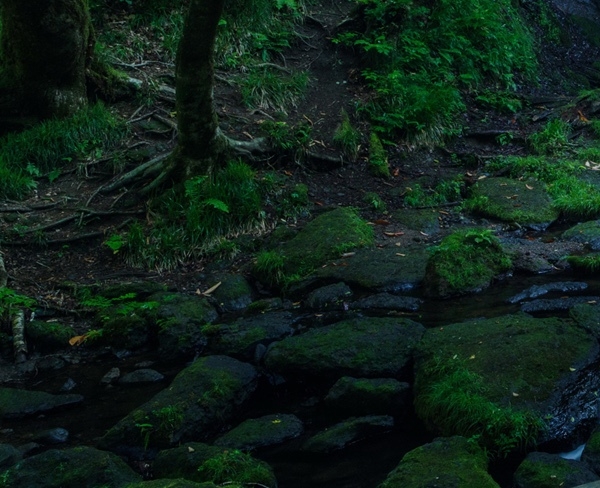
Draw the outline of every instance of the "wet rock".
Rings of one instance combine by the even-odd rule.
[[[341,449],[352,443],[377,435],[379,435],[392,429],[394,425],[393,417],[389,416],[380,416],[373,415],[369,416],[352,418],[334,425],[310,438],[306,442],[302,447],[303,451],[318,453],[327,453]]]
[[[41,371],[56,371],[61,369],[65,367],[67,363],[62,357],[56,356],[45,356],[36,361],[37,368]]]
[[[584,448],[583,452],[581,456],[581,462],[598,475],[600,475],[600,428],[596,427],[587,441]]]
[[[406,311],[413,312],[418,310],[423,302],[423,300],[417,298],[411,297],[393,295],[388,293],[378,293],[353,302],[349,305],[351,310],[370,310],[375,309],[399,311]]]
[[[83,401],[83,396],[76,394],[67,394],[55,395],[44,392],[9,388],[0,388],[0,418],[18,418],[47,412],[61,407],[73,405]]]
[[[100,295],[109,299],[117,299],[129,295],[134,295],[134,299],[142,301],[147,299],[154,294],[166,291],[166,285],[147,280],[133,282],[116,284],[102,289],[99,293]]]
[[[375,379],[344,377],[338,380],[329,391],[324,400],[328,412],[336,417],[364,416],[369,414],[378,415],[387,415],[400,416],[410,405],[412,408],[412,397],[409,384],[392,378],[375,378]]]
[[[246,451],[251,451],[260,447],[276,445],[299,436],[303,433],[304,429],[302,421],[294,415],[288,414],[272,414],[258,418],[246,420],[216,440],[213,445]]]
[[[272,470],[268,464],[238,450],[208,445],[196,442],[191,442],[175,448],[163,450],[158,454],[153,465],[153,472],[155,476],[163,478],[184,478],[196,482],[212,482],[219,485],[230,482],[236,482],[252,484],[257,484],[271,488],[276,488],[277,483]]]
[[[517,238],[501,238],[503,248],[510,254],[513,264],[515,270],[522,271],[534,274],[540,274],[556,272],[557,268],[562,269],[569,267],[565,260],[565,256],[575,253],[580,253],[583,249],[583,245],[575,242],[556,241],[547,243],[537,240],[533,240]]]
[[[72,488],[109,486],[113,488],[125,487],[130,483],[141,481],[141,477],[130,468],[117,455],[88,447],[76,447],[69,449],[60,450],[52,449],[25,459],[8,469],[3,475],[6,479],[9,487],[46,488]]]
[[[60,323],[55,321],[49,322],[39,320],[27,321],[25,327],[25,331],[30,342],[35,345],[36,350],[43,352],[52,352],[69,347],[69,339],[76,335],[72,327]]]
[[[161,358],[168,360],[184,361],[194,356],[206,346],[206,338],[202,332],[202,326],[212,323],[218,316],[216,311],[205,298],[175,293],[161,293],[153,295],[148,299],[161,303],[158,309],[157,319],[160,324],[158,335],[159,351]]]
[[[576,305],[570,310],[570,316],[576,323],[598,339],[600,339],[600,303],[585,303]]]
[[[38,433],[34,436],[34,441],[44,444],[53,444],[51,445],[66,443],[69,437],[69,433],[66,429],[58,427],[58,428],[49,429]]]
[[[212,294],[220,309],[224,312],[234,312],[246,309],[252,302],[254,291],[248,282],[243,276],[235,274],[230,274],[222,275],[220,274],[214,277],[220,285]]]
[[[21,460],[22,456],[21,452],[16,448],[10,444],[0,444],[0,471],[2,471],[17,463],[17,462]]]
[[[365,318],[339,322],[332,325],[310,330],[304,334],[287,338],[270,346],[264,359],[265,365],[269,372],[286,376],[306,375],[324,378],[338,378],[345,375],[356,377],[399,377],[410,362],[414,348],[421,338],[425,330],[422,325],[407,319],[377,318]]]
[[[552,292],[571,293],[585,290],[588,288],[588,284],[584,282],[556,282],[552,283],[548,283],[540,285],[534,285],[519,293],[509,298],[507,301],[512,304],[528,299],[536,298]]]
[[[408,246],[401,248],[395,247],[357,250],[354,255],[345,258],[337,259],[324,268],[319,268],[308,280],[308,284],[318,281],[341,281],[353,287],[358,287],[373,291],[395,293],[409,291],[419,286],[423,281],[429,254],[425,246]],[[303,287],[299,286],[298,292],[302,292]]]
[[[420,488],[425,486],[451,488],[475,487],[480,488],[499,488],[499,486],[487,472],[488,459],[485,453],[473,443],[469,442],[466,438],[456,436],[447,438],[439,438],[407,453],[396,468],[391,472],[379,488]]]
[[[65,393],[73,390],[77,385],[77,383],[71,378],[67,378],[67,379],[60,389],[60,392]]]
[[[416,209],[404,208],[394,212],[393,215],[395,220],[404,226],[430,235],[438,233],[440,230],[440,215],[438,209]]]
[[[207,338],[208,345],[207,350],[215,354],[224,354],[247,360],[255,360],[258,346],[265,346],[275,341],[291,335],[297,319],[292,313],[283,311],[262,314],[256,316],[242,317],[231,323],[223,324],[214,324],[205,326],[201,329]]]
[[[577,305],[591,302],[595,303],[600,301],[600,297],[596,296],[580,296],[578,297],[565,297],[554,299],[540,299],[526,302],[521,305],[521,311],[528,313],[543,312],[558,311],[569,310]]]
[[[577,461],[564,459],[557,455],[541,452],[533,452],[528,454],[526,458],[519,466],[515,474],[515,484],[517,488],[544,488],[548,486],[550,481],[553,486],[568,487],[573,487],[600,479],[597,475],[590,470],[582,463]]]
[[[155,370],[147,368],[142,368],[123,375],[118,381],[121,384],[139,384],[161,382],[165,376]]]
[[[477,209],[477,213],[483,216],[504,222],[515,223],[537,231],[543,231],[558,218],[559,213],[552,204],[552,200],[545,190],[545,184],[532,180],[528,182],[506,178],[495,177],[479,180],[471,189],[472,198],[485,199],[485,204],[480,205]]]
[[[256,387],[257,379],[257,372],[253,366],[226,356],[207,356],[197,360],[178,374],[170,385],[147,402],[131,412],[108,431],[101,439],[99,444],[103,449],[122,445],[133,446],[167,446],[192,439],[206,439],[220,430],[252,395]],[[140,425],[146,426],[143,430]]]
[[[577,445],[579,431],[588,429],[598,418],[598,401],[584,400],[600,387],[600,378],[593,372],[599,349],[597,340],[572,322],[555,318],[536,319],[525,314],[516,314],[489,319],[480,319],[427,330],[418,348],[415,370],[415,406],[417,413],[428,425],[435,426],[446,434],[481,434],[480,441],[489,449],[503,449],[493,432],[483,429],[467,432],[459,426],[486,425],[486,418],[472,418],[473,412],[497,411],[494,418],[505,415],[508,423],[505,435],[525,436],[521,442],[531,442],[533,436],[550,443],[562,443],[563,447]],[[521,430],[512,432],[511,410],[501,413],[505,405],[528,412],[531,417],[523,417]],[[472,400],[462,406],[457,400],[456,393]],[[545,419],[545,429],[541,429],[535,419]],[[479,409],[471,408],[469,404],[476,400],[481,404]],[[584,403],[590,408],[581,408]],[[453,412],[449,416],[442,412]]]
[[[112,367],[102,378],[101,377],[100,384],[105,385],[109,385],[114,383],[120,378],[121,372],[120,374],[120,369],[116,367]]]
[[[561,237],[564,239],[584,244],[592,251],[600,251],[600,221],[596,220],[593,221],[585,222],[578,224],[564,232]]]
[[[343,310],[348,307],[347,302],[353,295],[352,290],[344,282],[334,284],[325,286],[317,289],[310,293],[306,299],[305,304],[309,309],[321,311],[324,310]]]

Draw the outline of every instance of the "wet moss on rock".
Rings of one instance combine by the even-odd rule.
[[[519,466],[515,474],[515,484],[517,488],[543,488],[569,486],[573,487],[596,481],[600,478],[583,464],[577,461],[562,458],[558,455],[541,452],[531,452]]]

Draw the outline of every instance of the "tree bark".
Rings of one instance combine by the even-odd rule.
[[[181,181],[195,174],[211,174],[215,165],[221,162],[223,153],[227,145],[227,140],[219,131],[218,118],[213,104],[214,78],[214,51],[216,35],[225,0],[192,0],[186,18],[182,36],[178,48],[176,63],[176,100],[179,134],[178,145],[174,155],[176,178]]]
[[[0,89],[4,103],[8,98],[13,102],[15,111],[22,115],[29,115],[42,119],[55,116],[60,117],[71,115],[87,103],[85,70],[90,58],[94,40],[87,0],[2,0],[0,4],[0,57],[1,79]]]

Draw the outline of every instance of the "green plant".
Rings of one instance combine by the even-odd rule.
[[[341,121],[334,133],[333,138],[334,143],[335,143],[351,161],[355,160],[358,154],[360,139],[360,134],[351,124],[348,114],[345,110],[342,110],[341,115]]]
[[[262,251],[257,255],[254,270],[258,275],[266,284],[273,285],[283,282],[285,277],[284,274],[285,259],[281,254],[276,251]]]
[[[117,254],[121,250],[125,244],[125,239],[120,235],[116,234],[112,234],[107,240],[105,240],[103,244],[113,251],[113,254]]]
[[[469,369],[465,361],[458,358],[443,360],[435,357],[425,365],[418,381],[426,386],[416,393],[415,405],[418,414],[445,436],[460,435],[473,439],[494,456],[503,457],[516,450],[524,450],[533,445],[544,428],[543,422],[537,415],[525,410],[519,410],[506,406],[501,406],[491,401],[486,397],[487,389],[481,376]]]
[[[250,72],[239,80],[243,102],[248,106],[252,108],[271,109],[277,110],[286,115],[288,109],[292,107],[296,107],[298,102],[303,95],[308,85],[309,79],[306,72],[297,72],[289,74],[285,74],[272,68],[251,68]]]
[[[35,300],[24,295],[18,293],[11,289],[3,286],[0,290],[0,321],[8,320],[14,311],[22,308],[31,309],[36,304]]]
[[[145,422],[147,423],[136,423],[135,425],[140,431],[140,433],[144,450],[147,450],[149,445],[151,435],[154,430],[153,424]]]
[[[375,211],[386,211],[386,204],[377,193],[372,192],[368,192],[363,196],[363,201],[372,207]]]
[[[444,180],[440,182],[432,189],[424,189],[418,182],[407,189],[404,199],[404,204],[409,207],[432,207],[445,204],[451,202],[456,202],[461,200],[461,192],[463,184],[461,178],[456,178],[449,180]]]
[[[594,274],[600,271],[600,254],[596,253],[590,253],[590,254],[581,256],[577,255],[572,255],[567,257],[567,262],[572,266],[575,271],[577,271],[588,274]]]
[[[198,469],[198,471],[203,480],[208,480],[220,485],[233,483],[270,485],[273,479],[273,477],[268,467],[264,464],[256,460],[250,455],[237,450],[226,450],[220,454],[204,461]]]
[[[379,137],[376,132],[372,132],[370,136],[369,155],[369,171],[375,176],[385,178],[390,178],[390,173],[389,164],[387,154]]]
[[[566,122],[557,118],[549,121],[541,131],[533,134],[529,137],[529,141],[533,150],[538,154],[543,155],[558,155],[562,153],[569,144],[569,138],[571,131],[570,125]]]
[[[501,112],[516,113],[522,108],[522,103],[520,99],[509,91],[502,91],[482,90],[476,97],[476,101],[485,108],[491,108]]]

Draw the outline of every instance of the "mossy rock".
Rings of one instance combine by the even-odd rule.
[[[204,440],[218,432],[252,395],[256,387],[257,379],[257,371],[250,365],[225,356],[208,356],[199,359],[178,374],[169,387],[157,394],[150,400],[131,412],[107,432],[98,444],[106,449],[121,445],[148,447],[152,446],[165,447],[190,440]]]
[[[583,450],[581,458],[581,462],[583,463],[593,471],[600,476],[600,428],[596,427],[587,441]]]
[[[394,421],[393,417],[384,415],[371,415],[362,417],[351,418],[329,427],[315,435],[306,441],[302,447],[303,451],[314,453],[328,453],[342,449],[349,445],[368,438],[380,435],[391,430],[394,426]]]
[[[368,290],[395,293],[411,290],[421,285],[424,279],[429,255],[425,246],[408,246],[401,248],[386,248],[364,249],[358,250],[354,255],[334,260],[325,267],[320,268],[307,278],[307,286],[312,286],[315,281],[331,282],[338,281]],[[296,289],[291,288],[290,293],[302,295],[303,290],[301,286]]]
[[[102,451],[89,447],[76,447],[62,450],[49,450],[37,455],[24,459],[3,473],[0,478],[3,482],[2,486],[8,488],[100,488],[108,486],[115,488],[125,487],[132,483],[141,481],[141,476],[136,473],[119,457],[113,453]]]
[[[421,488],[425,487],[456,488],[499,488],[499,486],[487,472],[488,461],[485,453],[475,444],[462,437],[438,438],[432,442],[419,447],[407,453],[396,468],[388,475],[386,479],[378,488]]]
[[[155,477],[172,479],[179,478],[199,482],[200,478],[198,471],[198,467],[205,461],[223,452],[223,448],[197,442],[189,442],[176,447],[159,451],[153,463],[153,473]]]
[[[247,452],[262,447],[276,445],[299,436],[304,432],[304,427],[302,421],[294,415],[288,414],[272,414],[258,418],[246,420],[216,440],[213,445],[233,449],[238,449]]]
[[[393,213],[394,219],[398,221],[401,224],[411,229],[427,233],[428,234],[433,234],[440,231],[440,224],[439,219],[440,215],[438,209],[413,209],[405,208],[397,210]]]
[[[428,330],[417,349],[415,392],[415,407],[418,415],[435,431],[447,435],[480,436],[480,442],[488,449],[507,452],[540,439],[552,440],[555,435],[566,441],[574,438],[579,420],[573,421],[571,408],[577,408],[561,395],[577,397],[576,393],[568,390],[578,384],[578,372],[597,357],[599,347],[596,339],[571,322],[556,318],[533,318],[525,314],[516,314],[490,319],[475,320]],[[541,421],[547,417],[547,432]]]
[[[265,357],[265,366],[270,372],[292,376],[307,375],[315,377],[338,378],[345,375],[360,377],[397,377],[404,373],[411,360],[414,347],[420,340],[425,330],[422,325],[408,319],[378,318],[365,318],[339,322],[332,325],[310,330],[304,334],[287,338],[271,345]]]
[[[227,312],[234,312],[246,309],[252,303],[252,299],[254,292],[247,280],[243,276],[235,274],[228,274],[224,275],[218,275],[214,278],[221,284],[211,295],[216,301],[220,310]]]
[[[593,251],[600,251],[600,221],[595,220],[593,221],[584,222],[574,226],[567,230],[561,235],[562,239],[568,240],[585,244]]]
[[[505,222],[515,223],[540,231],[545,229],[558,218],[559,212],[553,207],[551,197],[547,194],[543,183],[533,180],[527,182],[499,177],[480,180],[473,186],[470,201],[475,212],[483,216]]]
[[[566,260],[573,269],[576,272],[583,275],[592,275],[597,273],[600,269],[600,252],[593,252],[588,254],[582,255],[572,255],[567,257]]]
[[[324,400],[328,413],[337,417],[363,416],[368,414],[401,416],[410,406],[412,409],[412,397],[409,384],[405,382],[401,382],[393,378],[362,378],[342,377],[331,388]]]
[[[262,281],[279,285],[288,284],[308,274],[329,260],[337,258],[343,253],[359,248],[372,245],[374,241],[373,229],[351,208],[341,207],[323,214],[311,221],[293,238],[272,251],[281,258],[278,274],[274,274],[272,269],[266,269],[261,263],[260,255],[252,272]]]
[[[20,418],[33,415],[38,415],[52,410],[79,403],[83,401],[83,396],[78,394],[70,394],[54,395],[46,392],[8,388],[0,388],[0,418]]]
[[[39,351],[46,352],[52,352],[69,346],[69,339],[76,335],[72,327],[56,322],[48,322],[39,320],[27,321],[25,327],[25,331],[29,339]]]
[[[445,298],[481,291],[489,286],[496,277],[508,271],[512,265],[510,258],[503,249],[498,239],[489,230],[469,229],[455,232],[442,240],[439,246],[433,249],[427,265],[424,281],[425,294],[430,297]]]
[[[10,444],[0,444],[0,472],[6,469],[15,464],[22,459],[22,453],[16,448]]]
[[[600,304],[585,303],[576,305],[570,310],[570,317],[580,326],[586,330],[595,337],[600,340]]]
[[[133,294],[135,300],[145,300],[153,294],[166,291],[166,286],[163,284],[145,280],[147,281],[141,281],[125,283],[121,283],[103,288],[104,289],[99,290],[98,294],[109,299],[117,299],[124,296]]]
[[[545,488],[574,487],[599,480],[600,478],[582,463],[577,461],[561,458],[559,455],[540,452],[533,452],[528,454],[526,458],[519,466],[515,474],[515,484],[516,488]]]

